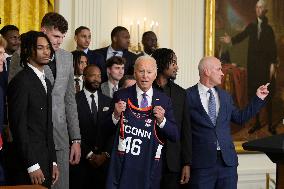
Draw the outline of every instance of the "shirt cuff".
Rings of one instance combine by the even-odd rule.
[[[116,119],[114,115],[114,112],[112,115],[112,120],[115,126],[117,124],[119,120]]]
[[[87,154],[86,159],[88,159],[92,156],[93,152],[91,151]]]
[[[38,163],[36,163],[36,164],[32,166],[27,169],[28,173],[34,172],[35,171],[39,169],[40,169],[40,167]]]
[[[164,127],[166,122],[166,119],[165,116],[161,124],[157,126],[160,126],[158,127],[163,128]]]
[[[57,163],[55,162],[53,162],[53,166],[57,166]]]

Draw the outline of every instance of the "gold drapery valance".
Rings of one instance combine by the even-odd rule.
[[[39,30],[41,21],[44,15],[48,12],[54,11],[54,0],[0,0],[0,19],[1,17],[0,30],[4,25],[11,24],[16,26],[20,29],[20,33],[22,33],[26,32],[30,30]]]

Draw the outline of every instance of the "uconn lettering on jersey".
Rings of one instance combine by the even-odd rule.
[[[125,125],[124,128],[124,132],[128,134],[132,134],[132,135],[141,137],[142,138],[146,138],[151,139],[151,132],[138,128],[129,126],[130,125]]]

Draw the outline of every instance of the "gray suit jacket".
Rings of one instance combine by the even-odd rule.
[[[69,144],[70,140],[81,139],[79,125],[78,117],[77,108],[75,97],[74,80],[74,72],[73,67],[72,54],[62,49],[58,49],[55,54],[56,60],[56,79],[55,81],[51,70],[49,66],[45,66],[44,69],[46,77],[48,78],[53,86],[52,95],[52,118],[54,129],[53,128],[54,136],[54,141],[56,150],[59,150],[69,148]]]
[[[108,81],[107,81],[101,84],[101,90],[103,94],[111,98],[112,98],[111,94],[110,93],[109,84],[108,86]]]

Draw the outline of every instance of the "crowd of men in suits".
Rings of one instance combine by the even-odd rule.
[[[230,133],[230,121],[241,124],[253,117],[265,105],[265,99],[268,94],[267,84],[259,87],[250,104],[243,110],[238,110],[234,105],[231,95],[218,87],[223,76],[221,63],[216,57],[205,57],[200,60],[198,68],[200,80],[196,85],[185,90],[174,82],[178,73],[177,56],[173,50],[165,48],[157,48],[157,37],[153,31],[143,33],[142,42],[145,51],[137,55],[128,51],[130,36],[126,27],[118,26],[111,31],[111,45],[100,49],[90,50],[91,30],[84,26],[78,27],[75,32],[76,50],[71,53],[60,48],[68,28],[68,23],[62,15],[52,12],[45,15],[41,24],[41,31],[30,31],[19,36],[19,30],[16,26],[8,25],[1,28],[0,47],[0,72],[3,65],[3,72],[0,76],[0,97],[1,133],[5,140],[1,151],[0,184],[4,185],[29,184],[38,184],[54,189],[83,188],[161,188],[165,189],[182,188],[203,189],[226,188],[235,189],[237,185],[237,157]],[[138,130],[143,133],[137,125],[143,112],[151,109],[150,119],[145,119],[146,127],[155,119],[152,133],[153,147],[146,146],[147,152],[143,152],[141,141],[130,146],[130,141],[123,139],[122,133],[137,135]],[[126,116],[132,116],[131,109],[136,112],[131,119]],[[153,154],[153,156],[146,158],[147,154]],[[130,123],[134,124],[130,132]],[[153,151],[158,146],[157,152]],[[4,131],[2,125],[6,125]],[[0,149],[2,144],[0,139]]]

